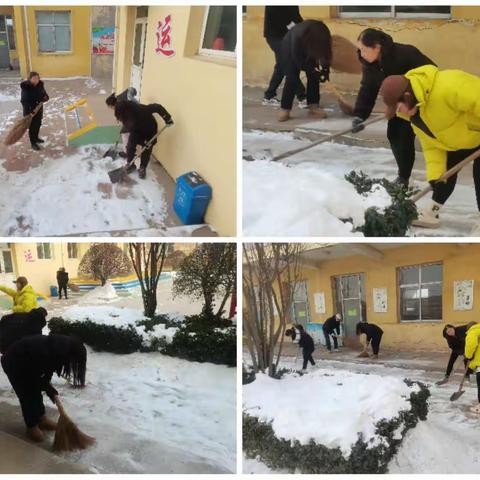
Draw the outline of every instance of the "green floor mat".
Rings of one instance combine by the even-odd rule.
[[[70,141],[69,142],[69,146],[78,147],[95,144],[114,144],[118,139],[121,127],[120,125],[115,125],[111,126],[98,126],[90,131]]]

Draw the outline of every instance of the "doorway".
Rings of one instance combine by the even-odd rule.
[[[293,323],[302,325],[306,330],[307,323],[310,323],[310,318],[308,296],[308,290],[306,281],[300,281],[295,284],[295,289],[293,293],[293,298],[292,313]]]
[[[136,7],[136,16],[134,33],[132,57],[132,63],[130,85],[136,89],[138,98],[140,98],[141,91],[143,70],[146,39],[148,22],[148,7]]]
[[[10,50],[9,44],[8,31],[7,20],[7,16],[3,15],[0,15],[0,69],[7,70],[5,69],[10,69],[11,66],[9,49]]]

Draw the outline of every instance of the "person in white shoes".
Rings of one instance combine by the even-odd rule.
[[[437,181],[444,173],[480,148],[480,78],[459,70],[440,70],[434,65],[425,65],[409,71],[404,75],[391,75],[384,80],[380,89],[380,93],[387,108],[386,114],[389,119],[396,115],[410,122],[415,134],[419,138],[425,158],[427,179],[433,187],[432,202],[420,211],[417,219],[411,224],[426,228],[437,228],[440,224],[440,211],[453,192],[457,181],[457,175],[452,176],[444,182]],[[477,205],[480,211],[480,159],[476,159],[473,164],[473,176]],[[478,222],[470,234],[480,236],[480,214]]]

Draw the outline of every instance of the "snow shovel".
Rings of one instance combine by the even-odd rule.
[[[102,158],[110,157],[113,161],[114,160],[117,158],[118,151],[117,153],[117,148],[121,138],[122,133],[119,133],[118,137],[114,145],[115,146],[110,147],[104,154]]]
[[[465,372],[461,381],[458,391],[455,392],[451,395],[450,400],[451,401],[455,401],[459,399],[465,392],[463,389],[464,382],[467,376],[469,369],[469,365],[467,364],[465,371]]]
[[[382,115],[363,122],[355,127],[350,127],[347,129],[340,131],[316,141],[306,146],[291,150],[283,153],[276,156],[272,156],[272,152],[268,149],[263,150],[264,158],[262,159],[273,161],[279,161],[302,152],[308,150],[321,144],[332,141],[332,140],[352,132],[354,130],[358,129],[363,130],[367,126],[381,121],[387,118],[385,115]],[[243,157],[247,160],[255,160],[254,155],[247,157]]]
[[[15,122],[15,123],[4,139],[4,143],[6,146],[10,146],[14,144],[20,140],[29,128],[31,124],[33,117],[40,111],[43,106],[43,102],[40,102],[31,113],[20,119]]]
[[[368,352],[366,351],[368,350],[364,350],[356,357],[361,358],[369,358],[370,356]]]
[[[435,183],[444,182],[452,176],[457,173],[461,170],[468,164],[480,157],[480,148],[460,162],[456,165],[444,173]],[[428,186],[416,194],[412,196],[410,200],[415,203],[426,195],[432,190],[432,186],[429,184]]]
[[[140,151],[136,152],[135,156],[132,161],[128,163],[122,167],[109,171],[108,173],[111,183],[117,183],[122,181],[128,176],[128,170],[130,166],[134,165],[135,160],[141,156],[144,151],[151,147],[153,143],[164,130],[170,125],[166,123],[142,148],[141,146]]]
[[[53,450],[58,452],[63,451],[72,451],[85,449],[95,444],[96,439],[82,432],[68,416],[58,396],[55,396],[55,405],[56,405],[60,415],[54,437]]]

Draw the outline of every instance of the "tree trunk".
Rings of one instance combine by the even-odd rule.
[[[144,295],[143,294],[144,308],[144,313],[146,317],[153,318],[155,315],[157,304],[156,291],[146,291]]]

